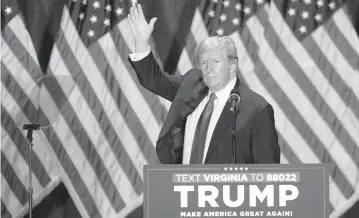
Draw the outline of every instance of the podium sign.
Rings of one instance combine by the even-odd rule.
[[[144,218],[164,218],[203,217],[283,217],[301,218],[306,217],[327,218],[329,201],[328,174],[324,164],[312,164],[308,165],[298,164],[253,164],[249,165],[148,165],[144,167],[145,194],[144,199]]]

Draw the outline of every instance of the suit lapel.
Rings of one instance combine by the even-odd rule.
[[[230,101],[228,100],[222,112],[212,135],[212,136],[208,150],[206,157],[205,162],[207,162],[209,157],[213,151],[215,147],[219,144],[223,136],[224,132],[229,131],[231,131],[231,126],[233,119],[233,113],[230,109],[231,105]],[[232,93],[236,93],[240,95],[242,87],[242,85],[239,78],[237,78],[237,81],[235,86],[231,92]],[[237,113],[238,116],[238,110],[240,106],[240,102],[236,107]]]

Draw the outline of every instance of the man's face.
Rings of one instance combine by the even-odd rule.
[[[225,87],[231,78],[230,67],[230,63],[225,51],[226,50],[219,50],[207,51],[200,54],[198,58],[199,62],[200,69],[201,69],[204,82],[209,89],[213,92],[219,91]]]

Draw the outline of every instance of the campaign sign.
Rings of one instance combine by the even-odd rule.
[[[313,164],[309,165],[297,164],[272,164],[268,165],[256,164],[249,165],[148,165],[144,167],[145,186],[144,205],[144,218],[172,218],[195,217],[285,217],[299,218],[308,217],[322,218],[328,218],[328,173],[324,164]]]

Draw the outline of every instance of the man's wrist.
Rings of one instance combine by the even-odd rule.
[[[137,53],[146,52],[148,50],[149,46],[149,42],[147,41],[135,41],[135,51],[133,52]]]

